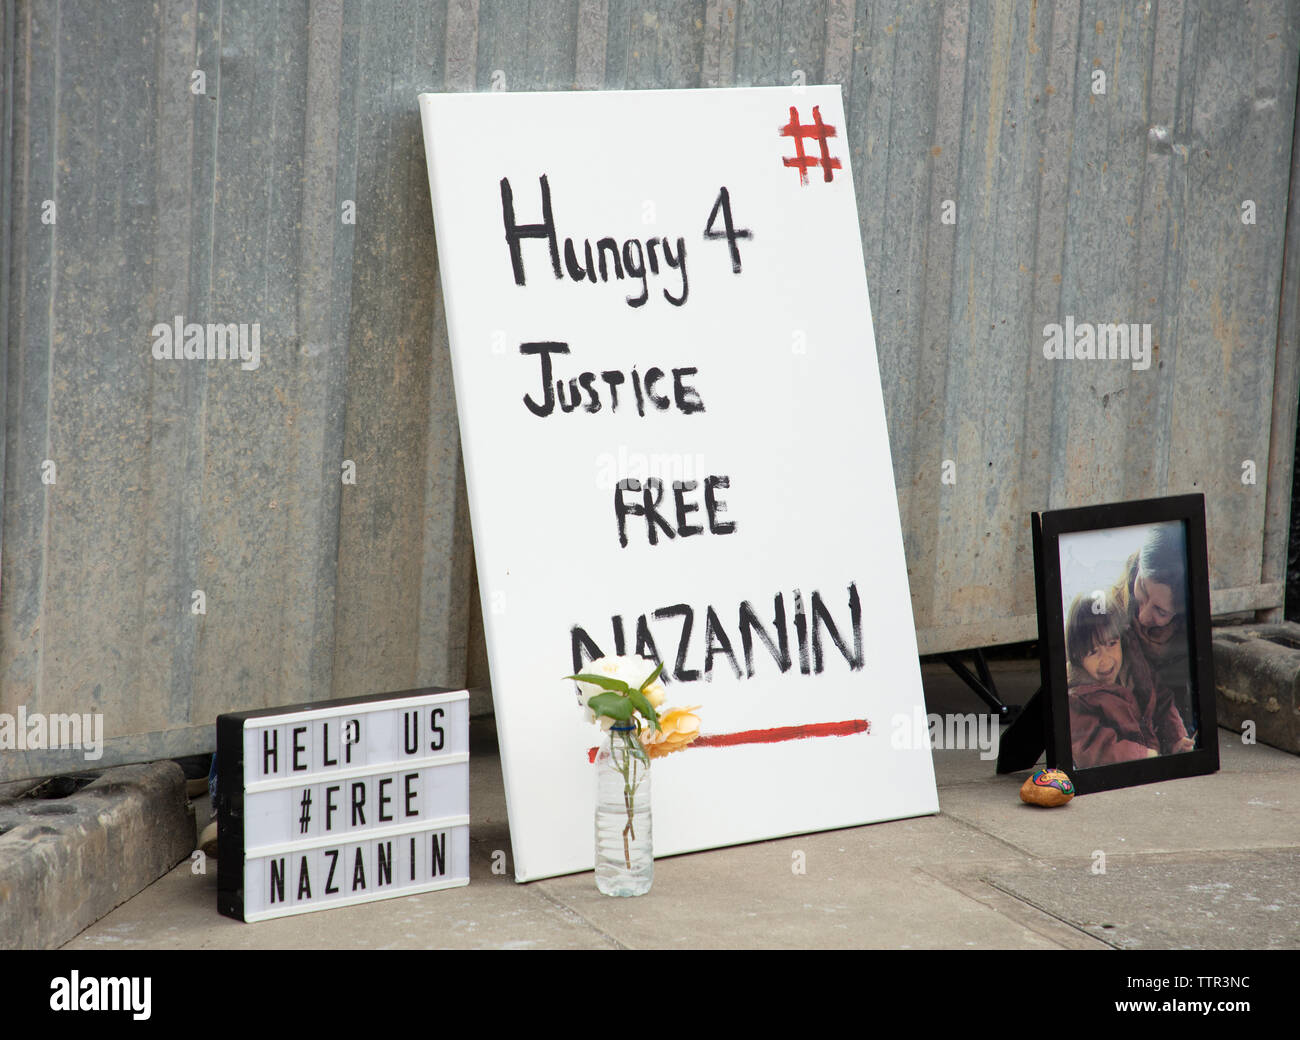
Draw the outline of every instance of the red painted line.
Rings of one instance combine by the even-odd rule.
[[[846,736],[870,731],[870,722],[864,718],[838,722],[822,723],[744,731],[729,734],[701,735],[689,747],[718,747],[757,743],[773,743],[817,737]]]
[[[775,743],[793,740],[820,737],[847,736],[870,731],[870,721],[865,719],[854,719],[838,722],[821,723],[743,731],[727,734],[703,735],[697,738],[685,750],[701,747],[721,747],[760,743]],[[594,763],[599,749],[594,747],[588,750],[589,762]]]

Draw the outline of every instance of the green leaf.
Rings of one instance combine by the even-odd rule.
[[[629,690],[628,684],[624,681],[612,677],[585,673],[563,677],[565,678],[589,683],[599,686],[605,690],[623,694]]]
[[[597,717],[603,715],[618,721],[626,722],[631,720],[633,711],[633,704],[627,697],[615,692],[605,692],[592,697],[588,702],[588,706]]]
[[[660,730],[658,713],[641,690],[629,690],[628,697],[633,706],[646,718],[653,724],[656,730]]]
[[[644,680],[639,689],[642,693],[659,677],[663,670],[664,665],[661,661],[651,674]]]

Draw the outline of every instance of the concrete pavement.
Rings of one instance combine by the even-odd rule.
[[[471,723],[471,884],[466,887],[248,925],[217,915],[215,860],[199,875],[188,860],[76,937],[64,949],[317,948],[857,948],[1299,948],[1300,925],[1300,758],[1219,730],[1222,768],[1218,774],[1078,797],[1064,809],[1040,810],[1021,804],[1016,793],[1026,773],[1000,778],[976,750],[935,751],[941,815],[808,835],[656,860],[654,889],[641,899],[610,899],[599,894],[589,873],[519,885],[492,869],[510,846],[493,720],[484,717]],[[929,712],[975,712],[980,705],[943,665],[922,666]],[[994,673],[1008,702],[1023,702],[1038,684],[1036,661],[994,663]],[[791,869],[801,858],[806,874]]]

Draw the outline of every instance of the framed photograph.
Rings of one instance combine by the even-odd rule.
[[[1032,517],[1047,765],[1067,770],[1080,794],[1218,771],[1219,759],[1212,662],[1204,497],[1198,494],[1036,513]]]

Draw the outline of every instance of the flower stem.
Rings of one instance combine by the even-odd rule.
[[[630,856],[630,840],[635,840],[634,817],[634,799],[637,783],[635,782],[636,770],[635,756],[630,742],[634,739],[630,733],[621,733],[623,744],[623,757],[620,769],[624,778],[624,797],[627,816],[627,823],[623,830],[623,842],[626,869],[631,870],[632,866]]]

